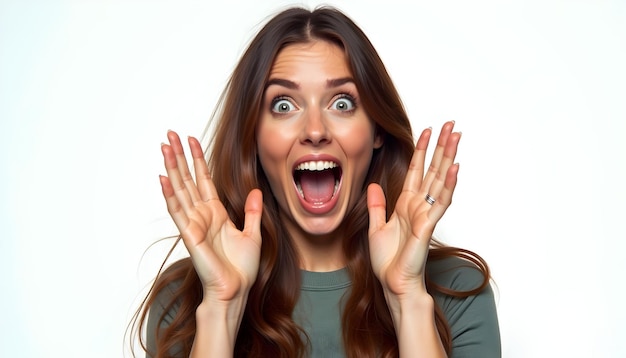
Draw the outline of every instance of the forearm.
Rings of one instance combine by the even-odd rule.
[[[400,298],[387,295],[387,301],[391,311],[399,346],[400,357],[447,357],[436,326],[434,308],[434,301],[432,297],[426,293],[417,296]]]
[[[209,302],[202,302],[196,310],[196,332],[193,345],[190,356],[192,358],[208,357],[229,358],[233,357],[234,348],[237,335],[245,307],[245,299],[242,299],[238,302],[227,304],[217,304]]]

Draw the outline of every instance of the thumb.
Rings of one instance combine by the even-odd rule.
[[[384,193],[381,187],[377,183],[373,183],[368,186],[367,193],[367,204],[369,215],[369,230],[368,232],[370,236],[377,231],[386,224],[386,201]]]
[[[245,204],[244,210],[245,212],[243,233],[252,238],[259,241],[259,245],[261,240],[260,228],[263,206],[262,192],[258,189],[253,189],[248,195]]]

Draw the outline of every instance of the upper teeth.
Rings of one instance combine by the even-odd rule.
[[[311,161],[307,162],[304,162],[300,164],[296,167],[296,170],[303,170],[320,171],[337,167],[337,163],[330,161]]]

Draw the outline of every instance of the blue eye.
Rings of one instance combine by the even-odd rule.
[[[287,113],[291,111],[295,110],[295,106],[287,99],[278,97],[273,101],[272,102],[272,111],[278,113]]]
[[[356,107],[355,100],[350,96],[346,94],[342,95],[333,102],[330,107],[332,109],[345,112],[351,111]]]

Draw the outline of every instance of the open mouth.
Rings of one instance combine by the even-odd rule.
[[[307,202],[313,204],[322,204],[328,202],[334,197],[338,190],[342,174],[342,169],[336,162],[330,161],[308,161],[299,164],[294,170],[293,175],[297,190],[300,196]]]

